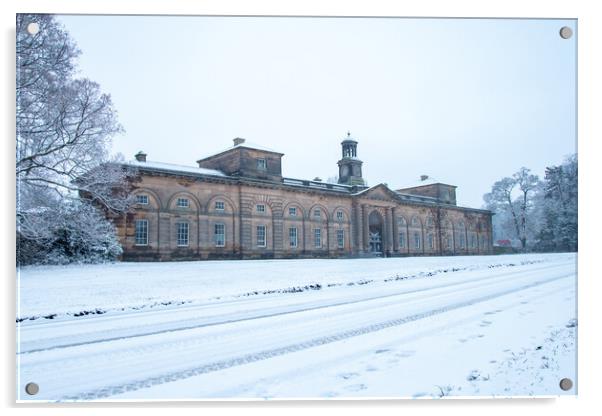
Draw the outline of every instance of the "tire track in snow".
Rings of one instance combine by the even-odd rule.
[[[260,310],[247,316],[212,320],[208,322],[197,323],[200,321],[207,321],[207,318],[201,318],[189,325],[182,325],[181,321],[175,328],[173,322],[161,324],[167,328],[131,333],[132,328],[126,328],[121,331],[126,334],[106,337],[34,348],[17,351],[17,355],[35,353],[47,351],[122,340],[202,328],[248,321],[310,311],[355,304],[393,297],[458,286],[464,286],[483,281],[494,281],[500,278],[515,275],[536,272],[544,270],[565,267],[565,264],[554,264],[527,270],[505,272],[493,276],[489,275],[479,278],[432,287],[401,291],[389,294],[325,304],[287,308],[276,312],[267,312]],[[46,339],[47,344],[57,339]],[[36,342],[39,344],[44,342]]]
[[[525,290],[572,276],[574,272],[551,278],[537,281],[517,287],[511,288],[475,298],[403,317],[345,331],[331,335],[314,338],[307,341],[288,345],[281,347],[243,355],[198,366],[185,370],[173,372],[124,384],[104,387],[90,391],[62,397],[59,401],[99,400],[115,395],[150,387],[157,385],[184,379],[237,366],[264,360],[339,341],[379,331],[447,312],[452,310],[470,306],[499,297]]]

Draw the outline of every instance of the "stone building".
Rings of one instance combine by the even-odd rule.
[[[491,211],[456,206],[456,187],[435,181],[423,176],[418,186],[394,190],[383,184],[367,187],[362,176],[362,163],[357,154],[357,142],[348,136],[342,143],[338,184],[283,177],[281,163],[282,153],[251,144],[240,138],[234,139],[233,146],[217,154],[198,160],[198,168],[146,161],[146,154],[139,152],[135,160],[124,164],[138,168],[134,191],[137,203],[132,212],[114,220],[124,249],[123,260],[177,260],[200,259],[287,258],[490,254],[492,250]]]

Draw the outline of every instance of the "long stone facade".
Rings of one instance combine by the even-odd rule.
[[[125,164],[138,168],[133,190],[137,202],[132,212],[114,219],[123,248],[123,260],[153,261],[216,259],[299,258],[335,258],[350,257],[490,254],[492,250],[491,211],[456,206],[456,187],[425,178],[415,187],[393,190],[382,184],[370,187],[364,185],[361,168],[363,163],[357,158],[357,142],[349,137],[342,142],[342,157],[339,163],[339,184],[282,177],[281,153],[235,139],[234,146],[220,153],[198,161],[198,168],[146,161],[146,154],[136,154],[136,160]]]

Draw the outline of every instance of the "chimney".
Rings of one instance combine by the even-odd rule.
[[[233,139],[234,145],[235,146],[237,146],[244,143],[245,141],[245,139],[244,138],[240,138],[238,137]]]
[[[146,162],[146,158],[147,154],[142,151],[140,151],[135,155],[135,159],[139,162]]]
[[[421,175],[420,178],[421,181],[424,181],[430,178],[429,177],[428,175]]]

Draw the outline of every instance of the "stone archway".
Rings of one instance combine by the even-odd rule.
[[[370,253],[376,256],[383,256],[384,254],[383,234],[384,228],[384,220],[382,216],[378,211],[375,210],[370,213],[368,220],[368,224],[369,230],[368,229],[369,241],[369,249]]]

